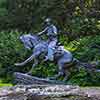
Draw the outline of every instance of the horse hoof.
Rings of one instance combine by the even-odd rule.
[[[29,72],[25,74],[29,75],[33,75],[32,74],[31,72]]]
[[[46,79],[51,80],[56,80],[56,78],[54,77],[49,77]]]

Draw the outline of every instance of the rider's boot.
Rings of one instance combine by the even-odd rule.
[[[48,61],[53,61],[54,60],[54,56],[53,55],[49,57],[47,56],[45,56],[44,62],[50,60]]]

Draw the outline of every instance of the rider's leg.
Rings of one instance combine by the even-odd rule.
[[[53,54],[54,53],[53,49],[48,47],[48,51],[47,58],[51,61],[53,61],[53,57],[54,59]]]
[[[54,55],[53,57],[54,53],[54,50],[57,42],[58,41],[54,40],[50,42],[48,47],[48,51],[47,58],[48,59],[51,61],[55,60],[54,59]]]

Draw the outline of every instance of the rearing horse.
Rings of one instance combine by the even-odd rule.
[[[14,65],[18,66],[22,66],[34,59],[34,64],[32,66],[31,71],[30,69],[29,73],[32,73],[32,71],[37,64],[38,64],[38,60],[39,56],[43,53],[44,54],[44,58],[48,51],[48,41],[44,41],[40,39],[38,35],[34,35],[28,34],[29,35],[24,35],[20,36],[20,39],[23,43],[25,47],[25,48],[29,49],[34,48],[33,51],[32,55],[27,59],[23,62],[21,63],[17,63]],[[64,50],[60,51],[59,49],[59,45],[58,47],[54,54],[54,59],[56,62],[58,66],[58,74],[54,76],[56,77],[54,78],[57,78],[61,76],[65,76],[65,78],[68,78],[69,74],[70,76],[70,71],[69,71],[74,60],[73,56],[72,56],[71,52],[67,51],[69,50]]]

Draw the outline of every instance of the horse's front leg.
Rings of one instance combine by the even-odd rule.
[[[38,63],[38,61],[35,57],[34,60],[34,65],[33,63],[31,70],[27,73],[30,74],[31,74],[34,68]]]
[[[21,63],[15,63],[15,66],[23,66],[32,60],[33,60],[33,59],[35,56],[33,53],[30,57],[23,62]]]
[[[27,58],[24,62],[20,63],[15,63],[15,66],[23,66],[34,59],[35,58],[40,55],[41,52],[39,51],[34,52],[28,59]]]

